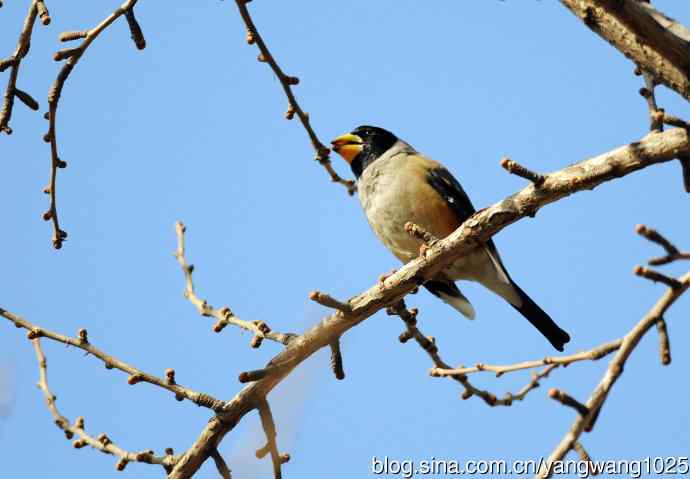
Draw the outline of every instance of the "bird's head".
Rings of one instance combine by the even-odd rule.
[[[336,138],[331,142],[333,150],[345,159],[350,165],[353,172],[358,179],[365,169],[394,145],[399,139],[392,133],[379,127],[363,125],[358,127],[351,132],[340,136]]]

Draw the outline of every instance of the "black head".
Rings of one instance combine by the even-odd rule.
[[[364,125],[358,127],[350,133],[339,137],[332,141],[333,150],[342,156],[350,165],[355,176],[359,178],[368,165],[372,163],[393,146],[399,140],[394,134],[384,129],[373,126]]]

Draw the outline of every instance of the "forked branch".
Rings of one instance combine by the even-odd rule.
[[[50,197],[49,208],[43,215],[44,221],[51,221],[53,226],[52,244],[55,249],[60,249],[67,237],[67,232],[61,229],[58,215],[57,202],[57,170],[66,168],[67,162],[59,157],[57,138],[56,119],[59,101],[66,81],[77,64],[94,40],[117,19],[123,15],[127,17],[133,39],[138,48],[144,48],[145,44],[141,30],[134,16],[133,10],[138,0],[126,0],[123,4],[96,26],[92,29],[80,32],[65,32],[60,37],[61,41],[83,40],[77,47],[60,50],[54,54],[54,61],[65,61],[49,91],[48,98],[49,110],[46,115],[49,122],[49,132],[44,136],[44,140],[50,144],[51,154],[51,165],[49,183],[43,190]]]
[[[196,308],[202,316],[211,317],[217,320],[213,327],[214,332],[220,332],[228,325],[233,325],[253,333],[252,347],[259,347],[265,338],[287,346],[296,335],[291,333],[281,333],[273,331],[264,321],[247,321],[239,319],[227,306],[215,308],[206,301],[198,297],[195,292],[192,275],[194,268],[193,264],[188,264],[185,258],[185,236],[186,228],[184,224],[178,221],[175,225],[177,236],[177,248],[174,255],[183,271],[185,279],[185,288],[184,295]]]
[[[316,155],[315,159],[324,167],[333,182],[343,185],[349,194],[353,195],[356,190],[355,181],[342,179],[335,171],[330,160],[330,150],[319,139],[310,123],[309,114],[302,109],[295,96],[292,87],[299,84],[299,78],[285,74],[269,50],[263,38],[260,34],[250,14],[247,6],[248,0],[235,0],[241,16],[247,28],[246,40],[249,45],[256,44],[260,51],[257,60],[268,64],[279,81],[288,100],[288,107],[285,115],[286,119],[291,120],[297,115],[309,138]]]
[[[668,288],[662,296],[646,315],[640,320],[630,332],[623,337],[621,345],[608,367],[603,377],[585,404],[586,412],[582,410],[566,434],[550,455],[537,477],[542,478],[550,478],[553,472],[552,468],[553,462],[562,460],[568,452],[575,449],[580,437],[583,432],[591,430],[613,386],[623,372],[625,364],[641,339],[650,329],[662,321],[665,313],[686,290],[690,289],[690,271],[679,279],[681,286],[677,288]]]
[[[104,432],[96,438],[85,431],[85,422],[83,417],[78,417],[73,423],[61,414],[57,408],[56,403],[57,398],[49,388],[47,376],[47,361],[41,347],[40,339],[36,338],[32,340],[39,367],[39,380],[38,385],[45,398],[47,406],[57,427],[63,430],[68,440],[77,437],[72,443],[74,448],[79,449],[88,445],[104,453],[113,455],[119,458],[116,464],[117,470],[122,471],[129,462],[138,462],[161,465],[168,471],[176,463],[178,456],[170,455],[156,456],[152,450],[147,450],[139,452],[130,452],[118,447]]]

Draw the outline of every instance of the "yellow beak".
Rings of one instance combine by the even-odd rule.
[[[363,142],[360,137],[351,133],[347,133],[336,138],[331,142],[333,151],[334,151],[344,158],[350,165],[354,158],[363,150]]]

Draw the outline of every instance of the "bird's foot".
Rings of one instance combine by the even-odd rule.
[[[427,252],[430,248],[430,246],[425,243],[424,243],[420,245],[419,250],[419,256],[423,258],[424,259],[426,259]]]
[[[385,282],[390,276],[394,275],[397,271],[396,269],[393,269],[388,272],[380,275],[378,279],[380,289],[384,289],[385,287]]]

